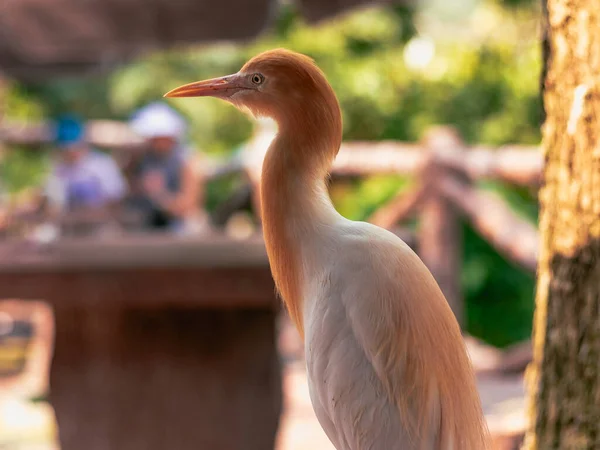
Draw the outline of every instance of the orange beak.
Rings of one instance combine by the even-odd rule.
[[[222,98],[226,98],[230,97],[237,92],[244,89],[248,89],[244,82],[244,79],[236,74],[228,76],[190,83],[176,88],[164,94],[164,97],[176,98],[177,97],[194,97],[209,96]]]

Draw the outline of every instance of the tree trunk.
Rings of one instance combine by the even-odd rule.
[[[540,75],[540,94],[543,96],[545,92],[545,83],[547,74],[550,52],[550,39],[549,34],[548,11],[548,0],[541,0],[541,21],[540,26],[541,36],[542,68]],[[544,107],[542,107],[540,121],[540,125],[542,125],[546,119],[546,112]]]
[[[534,329],[534,360],[528,371],[530,425],[523,449],[531,450],[572,449],[600,449],[600,75],[600,0],[548,0],[548,12],[550,49],[544,96],[546,119],[543,132],[543,147],[545,154],[544,184],[540,192],[541,212],[540,219],[541,243]]]

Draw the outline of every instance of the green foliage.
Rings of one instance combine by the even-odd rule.
[[[2,182],[7,188],[10,193],[16,193],[28,188],[41,185],[43,183],[48,163],[48,155],[47,153],[29,149],[14,149],[15,151],[7,152],[0,168],[0,173]]]
[[[333,184],[330,189],[330,194],[337,209],[344,216],[352,220],[366,220],[382,204],[390,200],[401,190],[410,187],[412,180],[404,177],[388,176],[373,176],[358,180],[353,180],[339,181]]]
[[[26,87],[15,83],[8,83],[3,94],[3,99],[4,103],[1,107],[0,112],[7,117],[21,122],[25,121],[42,119],[46,114],[45,102],[33,96]]]
[[[534,305],[533,296],[535,281],[534,276],[509,263],[469,226],[464,226],[464,253],[462,277],[462,285],[467,307],[467,328],[471,334],[481,337],[491,344],[502,347],[530,337]]]
[[[345,139],[391,139],[418,140],[426,128],[435,124],[451,124],[457,127],[467,141],[493,144],[538,142],[541,105],[538,92],[540,61],[535,31],[525,26],[518,37],[510,36],[511,29],[533,19],[534,11],[509,14],[491,6],[483,12],[492,18],[488,27],[501,23],[509,35],[498,37],[490,31],[473,29],[474,36],[457,39],[435,38],[435,55],[429,65],[421,70],[411,69],[404,61],[405,44],[418,32],[415,24],[423,13],[407,7],[373,8],[345,15],[315,27],[307,26],[291,6],[285,5],[271,33],[246,46],[222,44],[192,49],[163,51],[147,55],[105,76],[60,80],[27,89],[49,115],[72,109],[90,118],[105,117],[127,118],[136,108],[161,97],[166,90],[189,81],[235,72],[248,58],[262,50],[281,46],[308,54],[323,68],[340,99],[344,116]],[[250,137],[252,122],[229,105],[214,99],[199,101],[173,100],[169,102],[191,120],[190,140],[207,152],[226,153]]]
[[[160,98],[167,90],[184,83],[237,71],[249,57],[267,48],[284,47],[310,55],[326,73],[341,102],[344,119],[344,140],[419,140],[429,126],[441,124],[455,125],[467,142],[497,145],[508,143],[537,144],[540,139],[541,98],[539,94],[540,52],[537,33],[537,3],[529,0],[490,0],[486,2],[429,0],[424,10],[406,6],[377,7],[347,14],[314,27],[306,25],[292,5],[284,5],[271,31],[248,45],[221,44],[189,49],[173,49],[146,55],[108,74],[80,79],[65,79],[27,87],[16,85],[9,89],[7,115],[29,119],[69,110],[78,112],[89,118],[127,118],[136,108]],[[472,230],[466,227],[463,284],[467,301],[469,332],[502,346],[529,334],[533,305],[533,278],[508,263]],[[168,102],[190,120],[189,140],[205,152],[226,156],[252,136],[252,121],[226,103],[213,99],[197,101],[175,99]],[[394,177],[370,177],[366,179],[334,183],[332,190],[333,201],[343,214],[353,219],[365,219],[379,206],[410,184],[411,180]],[[495,191],[508,200],[516,211],[532,220],[537,220],[536,196],[526,190],[487,182],[484,187]],[[45,161],[14,156],[7,163],[7,181],[14,190],[26,185],[22,180],[38,180]],[[209,185],[207,195],[210,208],[236,186],[236,180],[223,180]],[[433,49],[431,60],[420,65],[407,56],[415,45],[421,45],[419,57]]]

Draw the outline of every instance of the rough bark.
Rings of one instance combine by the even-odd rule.
[[[547,0],[541,0],[541,22],[540,26],[541,36],[542,68],[540,75],[540,92],[543,97],[545,91],[545,82],[547,74],[549,56],[550,54],[549,26],[548,19],[548,4]],[[542,125],[546,118],[546,112],[544,107],[542,107],[540,121],[540,125]]]
[[[574,449],[600,449],[600,117],[600,0],[548,0],[550,50],[544,97],[546,116],[543,135],[543,147],[545,155],[544,183],[540,193],[541,209],[540,223],[541,243],[533,343],[534,359],[528,373],[530,393],[530,426],[524,448],[530,450]]]

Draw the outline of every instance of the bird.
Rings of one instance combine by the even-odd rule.
[[[163,95],[171,98],[208,96],[221,99],[258,118],[267,116],[277,123],[277,132],[265,155],[260,184],[260,197],[264,240],[275,285],[303,342],[309,395],[315,414],[326,435],[337,450],[483,450],[489,447],[488,433],[472,367],[458,323],[435,279],[415,252],[395,234],[369,223],[349,220],[337,212],[328,193],[329,171],[342,143],[343,127],[340,104],[324,73],[311,57],[282,47],[262,52],[247,61],[237,73],[182,85]]]

